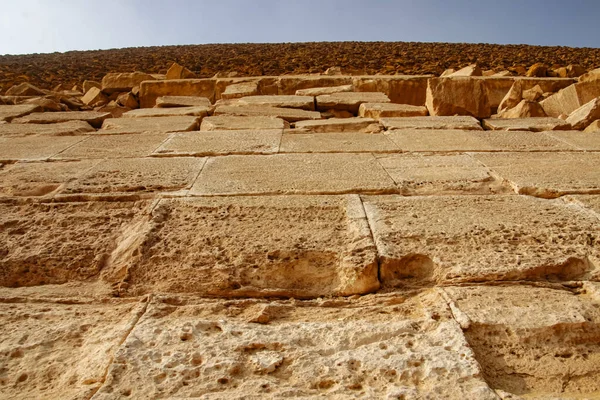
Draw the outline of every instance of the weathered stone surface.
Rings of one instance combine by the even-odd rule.
[[[300,121],[296,122],[295,127],[298,130],[305,132],[319,133],[336,132],[358,132],[366,129],[370,129],[371,125],[379,125],[376,120],[369,118],[360,118],[333,118],[321,120],[314,120]]]
[[[421,106],[425,105],[427,85],[427,81],[433,75],[395,75],[391,76],[352,76],[352,83],[356,92],[380,92],[385,94],[394,103]]]
[[[502,101],[511,88],[516,82],[520,82],[521,91],[516,93],[521,97],[523,91],[539,86],[544,93],[554,93],[575,83],[576,79],[566,78],[539,78],[521,77],[515,78],[511,77],[487,77],[482,80],[487,90],[489,103],[493,110],[499,107]],[[515,105],[522,99],[517,98]]]
[[[312,297],[324,295],[348,295],[366,293],[378,289],[376,252],[359,197],[354,195],[337,197],[283,196],[190,198],[184,199],[162,200],[153,213],[150,231],[145,241],[148,245],[141,249],[139,259],[125,277],[121,269],[105,271],[105,277],[110,281],[125,279],[129,286],[129,293],[168,292],[249,296],[287,296]]]
[[[106,382],[95,397],[99,400],[110,399],[116,393],[129,393],[132,398],[192,397],[240,399],[283,398],[363,398],[445,398],[453,400],[471,398],[490,400],[498,398],[480,376],[481,372],[466,341],[443,301],[435,293],[409,297],[392,295],[354,300],[336,299],[338,307],[317,301],[297,301],[298,307],[286,301],[264,302],[257,300],[219,301],[181,298],[181,305],[172,305],[176,300],[166,297],[157,297],[150,303],[147,311],[118,352],[109,369]],[[252,314],[272,315],[273,323],[265,324],[249,322]]]
[[[544,92],[540,86],[541,85],[537,85],[533,87],[533,88],[525,90],[522,91],[522,95],[523,99],[531,101],[536,101],[540,100],[543,96]]]
[[[472,64],[452,73],[446,76],[454,77],[467,76],[465,77],[474,76],[480,76],[484,75],[480,67],[475,64]]]
[[[570,195],[565,197],[566,200],[575,202],[581,204],[588,209],[593,210],[600,219],[600,195]]]
[[[54,157],[57,159],[87,159],[110,158],[137,157],[143,157],[148,156],[166,140],[169,138],[169,134],[161,133],[147,133],[142,136],[136,135],[95,135],[90,137],[84,141],[73,146]]]
[[[191,79],[196,78],[196,74],[191,71],[185,67],[180,65],[177,63],[173,63],[167,71],[166,78],[167,80],[178,79]]]
[[[328,133],[327,135],[313,134],[287,133],[283,135],[281,142],[280,152],[289,153],[328,153],[371,152],[375,153],[382,152],[392,152],[401,150],[383,134],[367,134],[359,132],[344,132],[342,133]]]
[[[466,77],[456,77],[452,78],[432,78],[428,81],[426,105],[430,115],[435,116],[445,116],[462,115],[471,116],[479,118],[488,118],[491,114],[491,109],[488,97],[487,89],[483,81],[484,80]]]
[[[6,91],[5,96],[42,96],[48,93],[47,92],[27,82],[24,82],[20,84],[13,86]]]
[[[9,136],[28,136],[32,135],[49,136],[64,136],[82,134],[96,131],[87,122],[75,120],[62,123],[50,124],[6,124],[0,125],[0,136],[8,137]]]
[[[562,114],[568,115],[580,107],[598,97],[600,97],[600,80],[595,80],[591,81],[587,81],[574,84],[565,88],[545,99],[540,103],[548,116],[557,117]]]
[[[17,105],[0,105],[0,121],[5,121],[9,122],[14,119],[20,117],[27,115],[39,110],[41,108],[37,105],[27,104],[21,104]]]
[[[488,196],[431,196],[427,197],[371,196],[364,197],[364,205],[380,256],[380,278],[383,286],[423,286],[439,283],[474,281],[567,281],[581,279],[591,273],[594,267],[588,260],[589,256],[598,257],[600,249],[589,240],[589,235],[596,235],[599,231],[597,220],[560,200],[550,201],[527,196],[503,195]]]
[[[531,117],[529,118],[499,118],[485,119],[483,122],[483,126],[488,130],[522,131],[538,131],[565,130],[571,129],[570,124],[559,118],[545,117]]]
[[[202,121],[200,129],[202,131],[233,130],[259,130],[282,129],[290,127],[288,122],[276,117],[252,116],[239,116],[221,115],[219,116],[212,116],[204,118]]]
[[[176,116],[166,117],[151,118],[121,118],[109,119],[104,122],[101,130],[98,131],[99,134],[123,134],[149,132],[177,132],[197,130],[199,125],[197,117],[189,116]]]
[[[379,121],[387,130],[402,129],[449,129],[472,130],[483,130],[478,120],[472,117],[462,116],[427,116],[429,117],[383,118]]]
[[[247,96],[254,96],[259,95],[259,81],[251,81],[249,82],[242,82],[230,85],[222,92],[221,97],[223,99],[232,99],[241,98]]]
[[[326,95],[343,92],[353,92],[354,90],[353,85],[343,85],[341,86],[326,87],[318,88],[300,89],[296,91],[295,95],[300,96],[313,96]]]
[[[413,130],[394,130],[384,133],[403,151],[426,152],[498,151],[571,151],[577,148],[572,144],[568,144],[561,138],[555,138],[546,133],[523,131],[472,131],[450,130],[429,130],[425,131],[412,129]],[[563,131],[556,131],[557,135]]]
[[[547,73],[548,67],[542,63],[534,63],[528,70],[526,74],[527,77],[546,77]]]
[[[31,124],[50,124],[71,121],[84,121],[95,127],[99,128],[106,119],[112,117],[110,113],[91,111],[69,111],[67,112],[55,112],[33,113],[13,120],[12,123]]]
[[[600,193],[600,170],[597,166],[600,161],[600,153],[540,153],[508,153],[488,154],[478,153],[473,156],[479,160],[509,182],[518,193],[547,198],[552,198],[566,194],[575,193]]]
[[[255,116],[264,116],[280,118],[290,122],[313,119],[321,119],[321,115],[319,112],[296,109],[274,107],[258,106],[240,106],[220,105],[214,110],[214,115]]]
[[[600,333],[598,326],[600,319],[596,303],[566,290],[518,286],[453,287],[444,288],[456,313],[460,313],[464,320],[461,324],[468,340],[483,371],[483,376],[492,388],[528,398],[585,398],[594,397],[600,390],[600,348],[596,339]]]
[[[117,97],[117,98],[116,102],[121,105],[127,108],[134,109],[138,108],[139,104],[137,100],[134,95],[130,92],[126,92],[128,93],[123,93]]]
[[[600,80],[600,68],[598,68],[584,74],[579,77],[579,82],[585,82],[596,81]]]
[[[404,104],[386,103],[364,103],[360,105],[358,113],[360,117],[379,119],[386,117],[404,117],[427,116],[428,112],[427,108],[423,106],[416,106]]]
[[[506,109],[498,114],[498,118],[508,118],[506,119],[515,118],[527,118],[546,117],[546,113],[542,107],[538,102],[526,100],[524,99],[515,107],[510,109]]]
[[[205,97],[193,96],[162,96],[157,98],[156,103],[156,107],[164,108],[175,107],[191,107],[193,106],[210,107],[211,103],[209,99]]]
[[[212,79],[172,79],[174,80],[152,81],[146,81],[140,84],[140,91],[139,95],[140,107],[145,108],[155,107],[157,98],[163,96],[191,96],[206,97],[212,102],[215,96],[215,81]]]
[[[132,73],[110,73],[104,76],[102,80],[102,92],[109,94],[121,92],[129,92],[135,87],[140,85],[142,81],[152,81],[157,79],[151,75],[141,72],[134,72]]]
[[[203,156],[237,154],[272,154],[278,151],[282,133],[282,129],[273,129],[269,130],[243,130],[209,131],[183,133],[175,134],[155,151],[156,156],[179,156],[183,155],[194,156]]]
[[[91,80],[85,80],[82,85],[83,92],[84,94],[88,92],[90,89],[95,87],[96,88],[100,89],[103,87],[102,86],[101,82],[99,82]]]
[[[600,120],[597,120],[593,122],[586,128],[585,128],[584,132],[588,133],[599,132],[600,130]]]
[[[582,106],[571,113],[567,119],[566,122],[570,124],[574,130],[582,130],[586,128],[594,121],[600,119],[600,96]]]
[[[401,194],[410,195],[467,193],[489,194],[506,192],[510,189],[502,185],[502,182],[492,177],[490,171],[473,158],[467,155],[434,155],[412,154],[395,154],[393,155],[381,155],[377,157],[379,162],[398,186]]]
[[[357,114],[361,104],[366,103],[389,103],[390,99],[383,93],[377,92],[339,92],[326,95],[321,95],[316,97],[316,105],[318,110],[322,111],[326,111],[331,109],[348,111],[354,114]]]
[[[523,89],[522,80],[516,79],[510,89],[500,103],[498,107],[498,111],[500,112],[511,109],[517,106],[521,101],[523,97]]]
[[[190,188],[193,182],[205,163],[206,158],[192,158],[183,157],[179,158],[133,158],[111,159],[105,160],[97,164],[75,181],[67,184],[61,193],[67,194],[78,193],[99,193],[154,192],[176,191]]]
[[[62,283],[70,281],[82,281],[95,278],[107,262],[127,224],[143,211],[147,203],[93,202],[88,204],[84,203],[31,203],[18,205],[0,204],[0,223],[7,228],[0,231],[0,253],[4,255],[0,260],[0,286],[15,287]]]
[[[315,107],[314,101],[314,97],[310,96],[282,95],[273,95],[269,96],[248,96],[240,98],[230,105],[259,106],[301,109],[303,110],[314,111]]]
[[[353,83],[353,78],[350,76],[334,76],[312,75],[284,75],[277,78],[277,84],[278,90],[276,94],[283,95],[294,95],[297,90],[315,88],[332,87],[348,85]]]
[[[190,193],[200,195],[285,193],[290,194],[333,194],[353,192],[389,192],[395,190],[393,182],[371,154],[280,154],[267,156],[231,156],[209,159],[193,187]]]
[[[36,105],[40,107],[38,111],[68,111],[69,107],[65,104],[59,102],[60,99],[56,98],[54,99],[50,96],[46,97],[38,97],[30,98],[25,100],[20,104],[25,104]]]
[[[0,325],[0,363],[4,366],[0,386],[0,397],[14,399],[89,399],[103,384],[107,367],[110,363],[113,355],[126,337],[139,315],[141,307],[131,301],[100,301],[88,304],[62,304],[58,302],[15,302],[10,301],[0,303],[0,318],[4,321]]]
[[[137,118],[160,117],[192,116],[199,117],[203,117],[208,114],[209,108],[204,106],[193,106],[189,107],[181,107],[159,108],[151,108],[132,110],[127,112],[122,115],[123,118]]]
[[[96,87],[91,87],[81,99],[84,104],[91,106],[103,105],[108,103],[108,98],[104,95],[100,89]]]
[[[29,137],[0,138],[0,162],[5,161],[26,160],[30,161],[37,160],[44,160],[57,154],[75,144],[85,139],[85,137],[71,136],[52,137],[51,139],[41,136],[27,136]]]

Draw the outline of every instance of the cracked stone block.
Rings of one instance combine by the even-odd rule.
[[[582,150],[595,151],[600,151],[600,132],[592,132],[570,131],[554,131],[552,132],[548,132],[547,134],[557,139],[567,143],[573,146],[578,149]],[[1,133],[2,128],[0,128]]]
[[[259,106],[301,109],[314,112],[315,108],[314,96],[280,95],[268,95],[264,96],[260,95],[250,96],[242,97],[236,100],[234,105]]]
[[[557,282],[586,279],[600,279],[597,262],[600,251],[597,240],[600,230],[597,219],[575,206],[559,200],[554,201],[515,195],[495,195],[491,196],[433,196],[427,197],[365,196],[364,203],[380,258],[380,274],[383,285],[396,287],[429,285],[454,282],[523,281]]]
[[[380,130],[379,124],[376,120],[369,118],[361,118],[357,117],[355,118],[333,118],[322,120],[309,120],[296,122],[295,128],[301,132],[323,133],[336,132],[357,132],[369,129],[373,124],[377,126],[376,131]]]
[[[86,140],[73,146],[54,157],[56,159],[87,159],[110,158],[137,157],[143,157],[148,156],[166,140],[171,136],[169,134],[159,133],[149,133],[141,135],[97,135],[91,136]]]
[[[162,116],[164,117],[128,118],[114,118],[104,122],[101,130],[97,131],[98,134],[134,134],[148,132],[159,132],[163,133],[189,131],[197,130],[199,125],[198,117],[190,116]]]
[[[368,134],[357,132],[341,132],[343,133],[313,134],[286,133],[282,137],[280,152],[289,153],[334,153],[338,152],[342,153],[355,152],[392,152],[401,150],[383,134]]]
[[[600,170],[598,166],[600,162],[600,153],[549,153],[539,152],[537,153],[504,153],[490,154],[478,153],[473,156],[508,181],[518,193],[545,198],[553,198],[568,194],[581,194],[600,193]]]
[[[355,115],[358,113],[360,105],[364,103],[390,103],[388,96],[380,92],[338,92],[335,93],[317,96],[316,99],[317,109],[321,111],[333,110],[344,111],[348,111]]]
[[[205,117],[208,113],[210,107],[204,106],[190,106],[188,107],[153,108],[145,108],[133,110],[123,113],[122,118],[138,118],[161,117],[188,116]]]
[[[156,103],[156,107],[164,108],[175,107],[188,107],[197,106],[210,107],[211,103],[209,99],[205,97],[191,96],[162,96],[157,98]]]
[[[280,118],[288,122],[292,122],[304,120],[317,119],[322,119],[320,112],[297,109],[274,107],[251,105],[239,105],[235,106],[225,105],[220,105],[215,108],[214,115],[217,116],[222,115],[245,116],[260,116]]]
[[[343,196],[283,196],[190,198],[162,200],[153,211],[151,221],[137,258],[124,276],[120,267],[113,272],[106,271],[106,279],[112,283],[124,279],[131,294],[159,292],[187,292],[206,295],[249,296],[286,296],[313,297],[325,295],[347,295],[367,293],[378,289],[377,266],[377,254],[360,200],[357,195]]]
[[[385,103],[362,103],[359,108],[359,116],[364,117],[378,119],[388,117],[404,117],[427,116],[429,112],[425,106],[416,106],[407,104]]]
[[[0,105],[0,121],[10,121],[16,118],[24,116],[34,112],[40,109],[39,105],[29,104],[20,104],[16,105]]]
[[[0,138],[0,162],[23,160],[31,161],[47,159],[67,149],[73,145],[86,139],[86,137],[80,136],[72,136],[54,137],[50,139],[44,137],[32,136],[26,137]]]
[[[204,156],[238,154],[268,154],[277,153],[281,139],[282,133],[282,129],[272,129],[270,130],[243,130],[209,131],[182,133],[175,134],[158,148],[153,154],[157,156]]]
[[[220,116],[212,116],[204,118],[202,121],[200,129],[202,131],[238,130],[256,130],[279,129],[289,128],[289,123],[280,118],[273,117],[253,116],[234,116],[222,115]]]
[[[111,113],[91,111],[64,111],[62,112],[36,112],[13,120],[12,123],[33,124],[49,124],[73,121],[83,121],[88,123],[94,127],[99,128],[105,120],[112,117]]]
[[[228,156],[209,159],[201,174],[196,181],[190,193],[197,195],[279,194],[340,194],[352,192],[374,193],[387,193],[395,191],[395,186],[392,180],[371,154],[341,154],[284,154],[257,156]]]
[[[571,195],[566,197],[567,200],[573,200],[582,204],[583,206],[592,210],[600,217],[600,195]]]
[[[162,297],[155,297],[146,312],[117,353],[109,369],[105,385],[96,393],[95,400],[112,399],[115,393],[128,393],[134,398],[181,398],[200,397],[209,399],[315,398],[395,398],[498,399],[481,377],[481,371],[458,325],[453,319],[445,303],[436,294],[428,293],[407,298],[397,295],[372,299],[315,301],[296,301],[296,305],[286,301],[266,302],[254,299],[225,301]],[[270,323],[248,322],[257,314],[274,315]]]
[[[38,135],[41,136],[68,136],[95,132],[94,128],[84,121],[70,121],[66,122],[53,124],[6,124],[0,125],[0,137],[17,137]]]
[[[522,131],[535,131],[539,132],[544,131],[563,130],[567,130],[571,129],[571,125],[562,119],[547,117],[531,117],[527,118],[507,118],[487,119],[483,120],[483,125],[486,130]]]
[[[468,116],[428,116],[424,117],[408,117],[382,118],[378,121],[388,130],[403,129],[449,129],[472,130],[483,130],[479,122],[476,118]]]

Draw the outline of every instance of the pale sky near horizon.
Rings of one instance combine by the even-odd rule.
[[[26,54],[146,46],[219,43],[258,43],[336,41],[407,41],[553,45],[579,47],[600,47],[600,0],[453,0],[253,0],[105,0],[101,1],[79,0],[3,0],[0,15],[0,54]]]

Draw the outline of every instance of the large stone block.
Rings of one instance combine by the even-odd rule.
[[[572,146],[576,149],[582,150],[593,151],[600,151],[600,131],[596,132],[567,131],[566,131],[554,131],[546,133],[547,134]]]
[[[296,109],[252,105],[246,106],[240,105],[236,106],[224,105],[218,105],[214,112],[214,115],[253,116],[263,116],[280,118],[289,122],[313,119],[321,119],[321,115],[319,112]]]
[[[0,121],[5,121],[9,122],[13,119],[27,115],[39,110],[41,109],[38,105],[30,104],[19,104],[17,105],[0,105]]]
[[[539,132],[544,131],[563,130],[567,130],[571,129],[571,125],[562,119],[550,117],[532,117],[528,118],[498,118],[486,119],[483,121],[483,125],[486,130],[520,131],[535,131]]]
[[[170,134],[160,133],[147,133],[142,136],[134,135],[95,135],[90,137],[84,141],[73,146],[52,158],[57,159],[93,159],[137,157],[144,157],[148,156],[168,138]]]
[[[408,75],[395,75],[391,76],[358,76],[352,77],[352,83],[356,92],[381,92],[387,95],[390,100],[394,103],[421,106],[425,105],[427,86],[427,82],[431,75],[410,76]]]
[[[380,122],[387,130],[404,129],[448,129],[471,130],[483,130],[480,123],[476,118],[465,116],[429,116],[425,117],[407,117],[381,118]]]
[[[38,136],[68,136],[95,132],[94,128],[84,121],[75,120],[61,123],[51,124],[0,124],[0,137]]]
[[[12,123],[31,124],[51,124],[72,121],[84,121],[97,128],[101,126],[104,120],[112,117],[111,113],[92,111],[68,111],[64,112],[36,112],[13,120]]]
[[[242,130],[208,131],[183,133],[175,134],[155,151],[153,155],[160,156],[204,156],[238,154],[272,154],[278,151],[282,133],[282,129],[273,129],[269,130]]]
[[[287,153],[362,153],[366,152],[371,153],[383,153],[399,151],[399,148],[383,134],[367,134],[359,132],[341,132],[343,133],[313,134],[289,133],[284,134],[281,141],[280,152]]]
[[[431,116],[450,116],[459,115],[470,116],[478,118],[487,118],[491,116],[491,108],[488,97],[487,87],[482,79],[466,77],[457,77],[453,78],[430,78],[428,81],[426,105]]]
[[[596,98],[600,97],[600,80],[593,81],[582,82],[571,85],[564,89],[547,98],[540,103],[548,116],[555,117],[559,117],[561,114],[568,115],[580,107]]]
[[[140,72],[135,72],[131,73],[109,73],[103,77],[101,86],[102,88],[102,92],[109,94],[120,92],[129,92],[135,87],[140,85],[143,81],[152,81],[156,79],[153,75]]]
[[[292,75],[278,76],[277,82],[278,92],[275,94],[284,95],[294,95],[297,90],[314,88],[331,87],[347,85],[352,84],[352,77],[348,76],[335,76],[313,75],[306,75],[300,76]]]
[[[189,106],[187,107],[150,108],[133,110],[126,112],[122,115],[122,118],[137,118],[160,117],[188,116],[205,117],[209,111],[209,107],[203,106]]]
[[[377,131],[381,130],[378,123],[376,120],[369,118],[329,118],[331,119],[300,121],[296,122],[295,127],[300,132],[324,133],[331,132],[357,132],[365,130],[372,130],[371,127],[373,124],[376,128],[373,130]]]
[[[198,117],[190,116],[165,116],[152,118],[148,117],[144,118],[115,118],[107,120],[102,124],[102,129],[98,131],[98,134],[127,134],[151,132],[177,132],[197,130],[199,126]]]
[[[164,108],[175,107],[191,107],[193,106],[210,107],[211,103],[209,99],[205,97],[193,96],[162,96],[157,98],[156,103],[156,107]]]
[[[173,80],[168,80],[146,81],[140,84],[140,88],[139,99],[141,108],[155,107],[157,98],[163,96],[192,96],[207,97],[212,103],[215,98],[215,80],[211,79],[175,79]]]
[[[22,160],[24,161],[45,160],[56,155],[62,151],[87,138],[80,136],[65,136],[48,138],[41,136],[28,136],[26,137],[0,138],[0,162],[6,162]]]
[[[316,103],[318,111],[326,111],[330,110],[347,111],[356,115],[358,112],[360,105],[364,103],[389,103],[390,99],[385,94],[378,92],[341,92],[325,95],[316,96]]]
[[[568,123],[573,127],[571,128],[578,130],[582,130],[586,128],[593,122],[600,119],[600,96],[594,99],[575,110],[570,114],[566,121]]]
[[[255,116],[242,116],[220,115],[218,116],[212,116],[204,118],[202,121],[200,129],[202,131],[235,130],[257,130],[280,129],[289,128],[289,123],[280,118],[275,117]]]
[[[315,111],[315,106],[314,97],[310,96],[282,95],[272,95],[268,96],[260,95],[255,96],[246,96],[238,99],[230,105],[260,106],[287,108],[302,109],[302,110]]]
[[[427,116],[428,112],[427,108],[423,106],[416,106],[404,104],[386,103],[364,103],[360,105],[358,113],[360,117],[376,119],[394,117],[404,117]]]

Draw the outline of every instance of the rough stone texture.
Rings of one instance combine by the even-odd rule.
[[[371,152],[375,153],[382,152],[393,152],[401,150],[383,134],[367,134],[359,132],[342,132],[340,133],[328,133],[327,135],[311,134],[287,133],[283,135],[279,151],[285,153],[332,153]]]
[[[540,103],[548,116],[557,117],[562,114],[568,115],[580,107],[598,97],[600,97],[600,80],[599,80],[576,83],[567,87],[547,98]]]
[[[111,158],[136,157],[144,157],[148,156],[166,140],[169,138],[169,134],[159,133],[149,133],[143,135],[143,138],[137,135],[102,135],[92,136],[87,139],[60,153],[54,158],[61,159],[88,159]]]
[[[18,105],[0,105],[0,121],[5,121],[9,122],[14,119],[20,117],[27,115],[39,110],[39,106],[31,104],[20,104]]]
[[[419,75],[415,76],[399,75],[393,76],[366,76],[352,77],[352,83],[356,92],[382,92],[394,103],[421,106],[425,105],[427,81],[432,75]]]
[[[175,107],[192,107],[196,106],[205,107],[210,107],[211,103],[209,99],[205,97],[193,96],[161,96],[156,99],[156,107],[164,108]]]
[[[390,99],[383,93],[377,92],[339,92],[331,94],[316,96],[316,105],[318,110],[323,111],[332,110],[330,109],[348,111],[354,114],[357,114],[361,104],[366,103],[389,103]]]
[[[326,95],[343,92],[353,92],[354,90],[353,85],[341,85],[343,86],[326,87],[318,88],[300,89],[296,91],[295,95],[300,96],[315,96]]]
[[[13,86],[7,89],[5,94],[8,96],[40,96],[46,94],[46,92],[35,86],[27,82],[23,82],[23,83]]]
[[[502,118],[484,119],[483,124],[484,128],[488,130],[520,131],[538,131],[567,130],[571,129],[571,125],[562,119],[549,117],[532,117],[530,118]]]
[[[85,94],[81,99],[83,103],[89,106],[95,106],[100,104],[104,104],[108,103],[108,99],[105,94],[102,93],[101,89],[95,87],[91,87]]]
[[[284,95],[272,95],[270,96],[248,96],[239,98],[233,105],[256,106],[288,108],[300,109],[310,111],[315,111],[315,106],[314,97],[310,96]]]
[[[141,109],[133,110],[126,112],[121,116],[124,118],[147,118],[149,117],[188,116],[204,117],[208,114],[209,108],[204,106],[192,106],[190,107],[179,107],[163,108]]]
[[[267,116],[280,118],[290,122],[313,119],[321,119],[321,115],[319,112],[296,109],[260,106],[234,106],[218,105],[214,112],[214,116],[222,115],[245,116]]]
[[[597,120],[593,122],[586,128],[585,128],[584,132],[596,132],[600,131],[600,120]]]
[[[384,286],[396,287],[433,285],[437,283],[500,281],[526,281],[555,282],[586,279],[589,275],[598,278],[598,272],[588,258],[600,256],[600,249],[588,238],[599,233],[597,220],[560,200],[550,201],[526,196],[497,195],[493,196],[431,196],[427,197],[369,196],[364,199],[365,208],[380,256],[380,277]]]
[[[84,121],[75,120],[61,123],[51,124],[4,124],[0,125],[0,137],[38,136],[67,136],[95,132],[94,128]]]
[[[520,102],[513,108],[505,110],[498,114],[498,117],[503,118],[519,118],[542,117],[546,117],[546,114],[541,105],[537,102],[524,99]]]
[[[140,91],[139,95],[140,107],[145,108],[155,107],[157,98],[163,96],[192,96],[205,97],[213,102],[215,95],[215,81],[211,79],[172,79],[174,80],[151,81],[145,81],[140,84]]]
[[[100,134],[124,134],[150,132],[177,132],[197,130],[199,125],[197,117],[187,116],[174,116],[166,117],[147,118],[129,118],[107,119],[102,125],[102,129],[96,132]]]
[[[325,133],[330,132],[358,132],[370,128],[371,125],[379,125],[376,120],[369,118],[329,118],[331,119],[320,120],[296,121],[295,128],[301,132]]]
[[[191,71],[185,67],[180,65],[174,62],[167,71],[166,75],[166,79],[170,80],[175,79],[189,79],[196,78],[196,75]]]
[[[209,159],[193,187],[190,193],[199,195],[268,194],[333,194],[355,192],[392,192],[396,186],[371,154],[281,154],[269,156],[231,156]]]
[[[545,198],[552,198],[566,194],[575,193],[600,193],[600,171],[597,167],[600,160],[600,153],[540,153],[512,153],[486,154],[480,153],[473,156],[479,160],[511,183],[514,189],[519,193]]]
[[[141,82],[154,80],[157,79],[150,74],[148,74],[141,72],[135,72],[131,73],[110,73],[105,75],[102,79],[102,92],[109,94],[123,92],[130,92],[135,86],[140,86]]]
[[[557,139],[567,143],[577,149],[581,150],[596,151],[600,151],[600,132],[563,131],[554,131],[546,133],[550,136]]]
[[[70,111],[66,112],[53,112],[33,113],[26,116],[14,119],[11,123],[32,124],[51,124],[72,121],[84,121],[97,128],[101,126],[104,120],[111,117],[111,113],[91,111]]]
[[[220,116],[212,116],[203,118],[200,128],[201,131],[234,130],[261,130],[280,129],[282,130],[289,127],[289,123],[280,118],[275,117],[253,116],[238,116],[222,115]]]
[[[500,103],[498,107],[498,111],[500,112],[511,109],[517,106],[521,102],[523,95],[522,80],[518,79],[514,81],[514,82],[510,89]]]
[[[430,117],[383,118],[379,121],[387,130],[404,129],[449,129],[472,130],[483,130],[478,120],[472,117],[458,116],[428,116]]]
[[[243,97],[248,96],[254,96],[259,94],[258,89],[258,81],[252,81],[250,82],[243,82],[227,86],[221,95],[221,99],[234,99]]]
[[[427,116],[428,112],[427,108],[423,106],[416,106],[404,104],[386,103],[364,103],[360,105],[358,113],[360,117],[378,119],[386,117],[404,117]]]
[[[579,77],[579,81],[582,82],[596,81],[600,80],[600,68],[596,68],[596,69],[590,71],[584,74]]]
[[[451,77],[468,76],[480,76],[484,75],[480,67],[474,64],[465,67],[457,71],[453,72],[449,75],[447,75]]]
[[[585,104],[571,113],[567,119],[566,122],[570,124],[574,130],[582,130],[586,128],[594,121],[600,119],[600,97],[599,97]]]
[[[488,97],[487,89],[483,80],[467,77],[457,77],[453,78],[432,78],[428,81],[426,105],[430,115],[435,116],[442,116],[465,115],[480,118],[488,118],[491,114],[491,109]]]
[[[27,136],[29,137],[0,138],[0,162],[20,160],[44,160],[57,154],[75,144],[85,139],[85,137],[70,136],[58,137],[53,137],[50,139],[40,136]]]
[[[272,154],[278,151],[282,133],[282,129],[272,129],[270,130],[243,130],[209,131],[183,133],[175,134],[155,151],[154,155],[161,156],[203,156],[218,155],[241,154]]]

